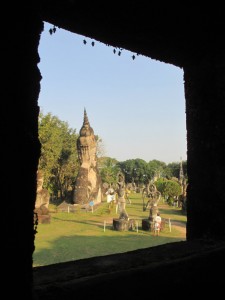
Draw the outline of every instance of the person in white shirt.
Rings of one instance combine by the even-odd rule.
[[[159,212],[158,212],[155,218],[154,225],[154,235],[157,235],[158,236],[160,231],[161,225],[161,217]]]
[[[109,211],[111,211],[114,205],[114,200],[115,202],[116,198],[115,190],[110,186],[106,193],[107,197],[107,200]]]

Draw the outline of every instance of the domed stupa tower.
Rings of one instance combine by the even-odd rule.
[[[80,168],[76,180],[75,185],[73,202],[76,204],[87,204],[93,201],[95,205],[96,204],[102,202],[101,180],[97,166],[97,145],[95,137],[93,128],[91,127],[87,116],[86,109],[84,109],[84,121],[79,133],[79,137],[77,141],[77,146],[78,156],[80,164]]]

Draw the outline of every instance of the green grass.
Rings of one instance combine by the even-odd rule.
[[[75,260],[92,257],[125,252],[138,249],[150,247],[162,244],[181,241],[186,239],[185,233],[173,227],[173,221],[178,221],[186,224],[186,216],[182,215],[181,210],[175,207],[171,207],[162,203],[159,204],[159,208],[162,218],[170,219],[172,226],[171,233],[168,226],[161,232],[159,237],[155,237],[152,232],[142,230],[141,225],[141,220],[149,218],[149,210],[143,212],[142,199],[140,194],[131,194],[130,196],[132,203],[125,206],[130,219],[137,219],[139,224],[138,231],[119,231],[113,230],[112,226],[113,218],[118,218],[115,207],[109,213],[108,205],[105,200],[94,212],[87,212],[78,208],[75,213],[64,213],[51,211],[51,224],[39,224],[37,228],[37,233],[35,237],[35,250],[33,256],[33,267]],[[104,230],[104,221],[107,223]]]

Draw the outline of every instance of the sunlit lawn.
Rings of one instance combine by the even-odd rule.
[[[168,206],[162,203],[158,205],[162,218],[171,219],[171,232],[168,225],[161,233],[159,237],[155,237],[152,232],[142,230],[141,219],[147,219],[149,215],[149,210],[143,211],[143,205],[141,195],[133,193],[130,196],[132,203],[125,206],[130,219],[134,219],[138,220],[139,228],[132,231],[121,231],[113,230],[112,226],[113,218],[118,218],[115,207],[109,213],[108,206],[105,200],[94,212],[82,210],[78,208],[75,213],[69,213],[51,212],[51,224],[39,224],[37,228],[38,232],[35,237],[35,251],[33,255],[33,266],[40,266],[97,256],[101,256],[109,254],[120,253],[138,249],[145,248],[167,243],[180,241],[186,239],[186,235],[180,231],[173,227],[173,221],[178,220],[186,224],[186,217],[179,208]]]

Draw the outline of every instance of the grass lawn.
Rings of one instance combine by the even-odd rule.
[[[114,206],[110,213],[106,200],[101,203],[96,210],[87,212],[78,208],[76,212],[70,213],[54,212],[50,204],[51,218],[51,224],[39,224],[37,228],[37,233],[35,237],[35,250],[33,256],[33,267],[75,260],[92,257],[125,252],[154,246],[162,244],[186,240],[186,234],[184,229],[186,222],[186,217],[179,208],[173,207],[163,203],[159,203],[159,209],[162,218],[170,219],[171,223],[171,232],[168,226],[162,231],[158,237],[155,237],[152,232],[142,230],[141,219],[147,219],[149,215],[149,210],[143,211],[143,207],[141,195],[133,193],[129,195],[132,203],[125,206],[130,219],[137,219],[139,225],[138,230],[130,231],[118,231],[112,229],[113,218],[119,218]],[[177,221],[182,225],[183,223],[183,229],[172,225]]]

